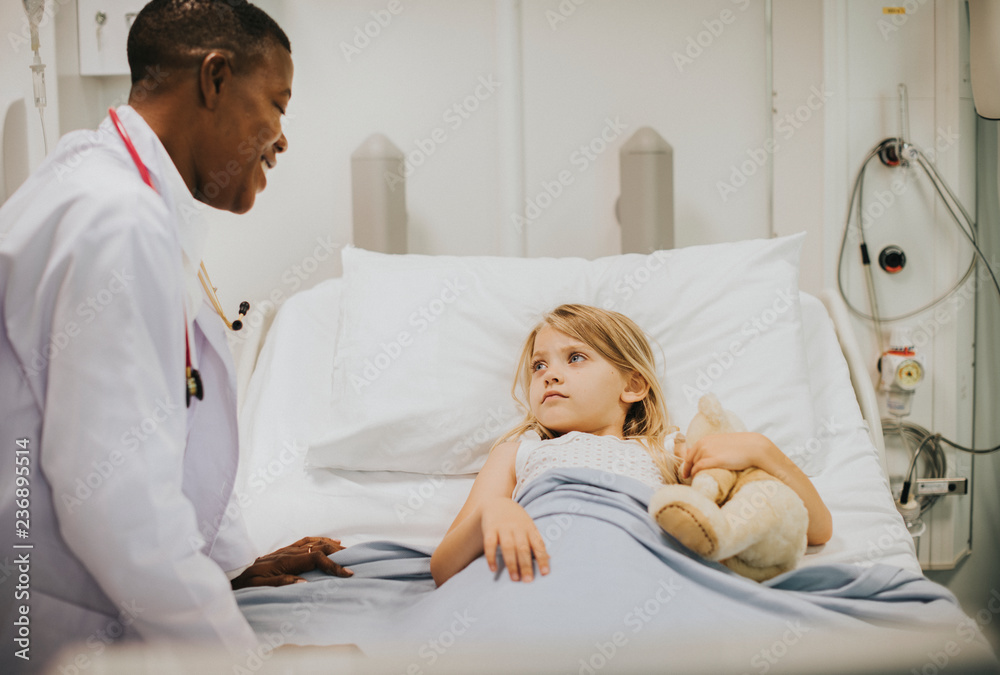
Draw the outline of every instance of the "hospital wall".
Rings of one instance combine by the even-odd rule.
[[[29,66],[31,59],[29,24],[20,2],[0,3],[0,204],[45,156],[41,132],[42,124],[34,104],[32,81]],[[58,106],[59,94],[53,69],[49,68],[46,74],[48,79],[47,94],[48,104],[44,122],[50,145],[54,145],[59,135],[58,117],[54,110]],[[54,61],[54,24],[51,11],[39,28],[42,61],[51,65]]]
[[[527,255],[595,257],[619,251],[614,205],[618,194],[618,148],[638,128],[651,125],[675,148],[678,246],[769,235],[767,160],[746,176],[733,174],[747,158],[746,147],[763,147],[769,128],[765,75],[764,3],[694,2],[567,3],[527,2],[522,5],[519,46],[501,29],[505,4],[492,1],[376,2],[264,2],[291,32],[297,74],[288,124],[289,147],[251,219],[221,216],[210,244],[218,276],[233,279],[219,288],[239,288],[258,297],[281,297],[328,274],[333,264],[321,259],[328,246],[351,242],[350,154],[371,132],[385,133],[407,157],[405,166],[410,252],[448,254],[506,254],[508,242],[523,235]],[[523,160],[513,172],[507,168],[515,152],[507,140],[516,124],[523,124]],[[522,59],[521,81],[501,75],[513,50]],[[707,48],[696,44],[707,23],[720,35],[708,34]],[[508,196],[519,188],[524,200],[512,206]],[[511,101],[519,102],[516,120],[509,113]]]
[[[206,261],[224,305],[232,311],[242,299],[279,304],[292,294],[340,272],[336,252],[352,240],[350,155],[370,133],[383,132],[404,152],[410,252],[441,254],[507,254],[515,241],[531,256],[601,256],[620,250],[614,204],[618,194],[618,148],[640,126],[653,126],[675,149],[675,245],[685,246],[807,231],[801,283],[811,293],[836,286],[838,255],[852,180],[863,156],[875,142],[898,133],[896,84],[909,86],[911,137],[925,148],[935,148],[938,167],[967,204],[975,203],[975,120],[962,57],[964,8],[957,0],[911,0],[908,13],[889,22],[878,0],[772,0],[772,78],[769,82],[767,12],[765,0],[524,0],[515,31],[506,24],[516,3],[487,0],[259,0],[291,36],[296,72],[286,129],[290,144],[253,211],[243,217],[215,212]],[[51,145],[59,132],[98,125],[107,107],[127,97],[128,77],[79,77],[76,8],[73,0],[52,0],[41,43],[49,83],[47,121]],[[920,392],[914,411],[926,426],[970,440],[973,390],[980,389],[977,440],[1000,438],[1000,429],[982,402],[996,400],[985,375],[972,379],[972,316],[965,314],[941,326],[930,345],[934,383]],[[1000,589],[997,459],[989,456],[976,461],[973,554],[951,572],[932,573],[954,590],[973,615]],[[35,166],[42,156],[37,114],[31,106],[30,53],[15,39],[27,26],[18,2],[0,3],[0,112],[20,97],[27,101],[28,162]],[[926,260],[929,272],[899,296],[907,300],[945,285],[961,264],[957,243],[947,240],[930,248],[912,236],[914,261]],[[916,222],[929,207],[934,225],[947,225],[947,215],[917,189],[903,216]],[[866,357],[878,351],[870,327],[857,322]],[[864,292],[855,277],[846,283],[850,293]],[[979,343],[995,344],[995,333],[985,333]]]

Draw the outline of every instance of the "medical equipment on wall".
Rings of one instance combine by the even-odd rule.
[[[353,230],[353,244],[362,248],[400,254],[407,252],[407,219],[405,193],[406,179],[411,172],[405,160],[404,153],[383,134],[376,133],[369,136],[351,155]]]
[[[41,60],[39,52],[40,47],[38,29],[44,15],[44,0],[22,0],[25,12],[29,21],[31,49],[34,55],[31,66],[34,98],[35,105],[38,110],[41,123],[44,150],[47,155],[47,140],[44,122],[44,109],[46,105],[46,94],[44,73],[45,67]]]
[[[674,182],[673,147],[651,127],[641,127],[621,147],[619,152],[620,170],[620,195],[616,203],[616,215],[621,228],[622,253],[636,253],[647,254],[654,251],[672,249],[674,245]]]
[[[917,352],[911,337],[911,332],[908,328],[898,327],[893,329],[889,349],[882,354],[878,362],[878,370],[880,374],[880,389],[887,394],[887,406],[891,414],[901,417],[909,415],[913,395],[917,387],[924,378],[926,363],[924,355]]]
[[[1000,446],[978,449],[965,447],[903,419],[910,414],[912,398],[928,369],[927,359],[915,346],[909,328],[894,327],[888,345],[884,344],[883,324],[900,321],[925,312],[952,296],[972,278],[980,261],[1000,299],[1000,285],[977,241],[976,223],[923,150],[908,138],[907,88],[901,83],[898,88],[899,100],[899,136],[880,141],[863,159],[854,182],[838,262],[838,288],[847,305],[856,315],[873,323],[879,351],[880,391],[884,394],[889,417],[881,419],[885,433],[898,436],[910,455],[909,465],[902,479],[897,506],[913,536],[918,537],[926,529],[920,518],[945,495],[959,495],[968,493],[968,478],[948,476],[949,469],[943,445],[966,453],[979,454],[997,451]],[[904,246],[896,244],[885,245],[876,257],[869,251],[866,233],[864,194],[865,175],[871,162],[877,159],[889,169],[911,172],[909,178],[926,177],[961,234],[971,245],[973,252],[965,274],[949,289],[916,309],[885,317],[880,310],[875,278],[878,268],[887,275],[898,275],[908,266]],[[868,312],[852,305],[844,286],[843,270],[849,237],[855,240],[858,247],[869,304]],[[919,476],[918,459],[923,459],[923,473]]]
[[[132,24],[147,0],[76,0],[78,58],[79,74],[83,76],[118,76],[131,74],[127,58],[127,40]]]
[[[191,356],[189,330],[185,319],[185,344],[186,360],[185,369],[187,406],[190,406],[191,398],[203,399],[204,390],[200,374],[193,366]],[[156,191],[147,168],[140,158],[137,150],[114,108],[109,108],[108,113],[116,129],[127,149],[144,183]],[[204,263],[202,261],[198,276],[216,311],[230,329],[235,331],[242,329],[242,322],[238,320],[230,323],[223,311],[217,296],[215,287],[211,285]],[[240,315],[244,317],[249,309],[249,303],[245,301],[240,304]]]

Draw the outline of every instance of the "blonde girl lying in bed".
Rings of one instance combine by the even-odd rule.
[[[511,580],[532,581],[535,561],[542,576],[550,572],[550,562],[543,539],[530,516],[515,500],[525,484],[546,470],[559,467],[586,467],[608,471],[643,481],[653,487],[677,482],[678,472],[684,479],[711,467],[739,470],[754,466],[779,477],[802,498],[809,515],[808,544],[826,543],[832,530],[830,514],[808,477],[764,435],[748,432],[710,436],[689,447],[674,442],[677,428],[669,426],[650,346],[641,329],[623,314],[582,305],[562,305],[551,312],[529,333],[519,361],[517,381],[528,401],[526,419],[497,442],[477,477],[465,503],[431,558],[431,573],[439,586],[484,553],[492,572],[497,570],[497,547],[501,551]],[[536,432],[540,440],[515,441],[528,431]]]

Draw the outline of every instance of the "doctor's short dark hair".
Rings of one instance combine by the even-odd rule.
[[[234,68],[238,69],[260,57],[273,45],[279,45],[291,53],[290,41],[277,23],[261,9],[244,0],[152,0],[136,16],[129,33],[127,43],[127,54],[133,86],[148,77],[158,81],[170,75],[171,69],[197,66],[207,53],[213,50],[225,50],[233,54]]]

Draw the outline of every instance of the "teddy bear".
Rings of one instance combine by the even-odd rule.
[[[739,471],[717,468],[702,470],[684,484],[665,485],[655,493],[648,506],[649,513],[663,530],[689,549],[710,560],[718,561],[740,575],[758,581],[763,581],[795,568],[807,546],[808,513],[800,497],[784,483],[759,468],[752,467]],[[723,409],[714,394],[706,394],[699,401],[698,412],[690,423],[684,442],[691,445],[706,435],[747,430],[737,415]]]

